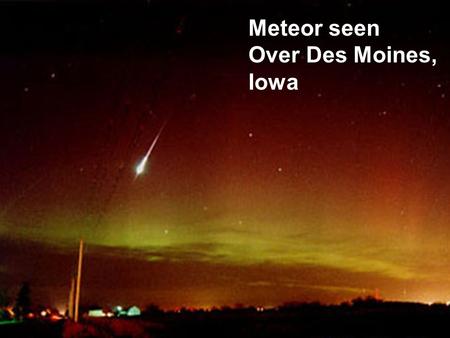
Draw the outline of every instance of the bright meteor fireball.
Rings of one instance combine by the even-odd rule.
[[[149,158],[159,138],[167,123],[167,120],[161,127],[145,155],[137,165],[135,169],[135,171],[136,177],[144,173]]]

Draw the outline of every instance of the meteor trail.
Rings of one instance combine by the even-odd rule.
[[[157,134],[149,148],[145,155],[142,159],[137,165],[135,171],[136,175],[135,178],[143,173],[145,170],[146,165],[151,154],[159,138],[167,123],[167,119],[159,130]]]

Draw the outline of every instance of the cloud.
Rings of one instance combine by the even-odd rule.
[[[378,287],[384,296],[392,299],[401,289],[407,288],[411,293],[426,289],[427,283],[414,280],[404,280],[392,277],[382,273],[358,271],[309,263],[279,264],[275,261],[257,261],[240,263],[218,255],[226,249],[216,244],[190,243],[183,245],[161,248],[149,246],[144,248],[113,247],[91,244],[86,245],[83,279],[83,298],[85,302],[111,303],[136,303],[144,305],[149,302],[155,302],[166,307],[180,305],[231,305],[235,303],[274,305],[289,301],[310,301],[337,302],[357,296],[370,294]],[[77,253],[77,245],[66,246],[1,237],[0,251],[8,254],[1,256],[0,265],[4,273],[0,274],[0,286],[10,288],[15,287],[25,280],[30,282],[34,291],[34,295],[39,302],[62,302],[66,299],[71,275],[75,272]]]

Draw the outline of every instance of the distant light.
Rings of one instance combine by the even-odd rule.
[[[47,311],[44,310],[40,312],[40,314],[43,318],[44,317],[47,315]]]
[[[105,317],[106,315],[102,309],[92,309],[94,310],[89,310],[88,312],[88,316],[91,317]]]
[[[62,319],[64,318],[60,315],[54,314],[49,318],[53,321],[57,321]]]
[[[135,316],[139,316],[141,315],[141,311],[137,306],[133,306],[129,308],[126,314],[127,316],[131,317]]]

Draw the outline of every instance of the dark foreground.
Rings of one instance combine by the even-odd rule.
[[[0,337],[47,337],[134,337],[138,338],[153,337],[159,338],[172,337],[231,337],[235,338],[264,337],[286,338],[295,337],[428,337],[432,336],[441,337],[450,336],[450,308],[445,305],[428,306],[424,305],[394,305],[389,306],[365,308],[351,307],[325,307],[315,306],[259,312],[247,310],[236,310],[205,312],[164,313],[137,319],[101,319],[85,321],[79,325],[62,321],[54,323],[37,321],[8,325],[0,325]]]

